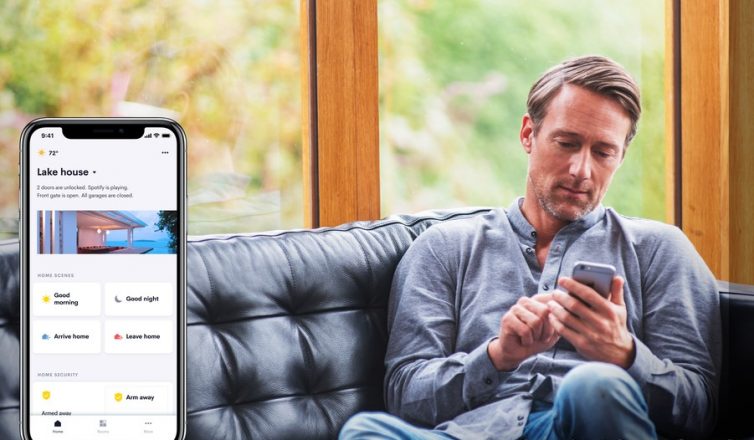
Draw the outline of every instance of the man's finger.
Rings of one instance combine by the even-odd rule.
[[[549,311],[546,303],[538,300],[534,300],[534,297],[530,298],[524,298],[519,304],[542,318],[544,318]],[[549,299],[553,297],[548,294]]]
[[[560,290],[556,290],[553,295],[553,300],[555,301],[571,313],[575,315],[583,321],[592,322],[600,321],[600,316],[596,313],[594,309],[589,307],[580,300],[566,292]]]
[[[549,313],[547,316],[547,321],[543,331],[543,339],[545,344],[548,345],[555,343],[560,336],[555,329],[555,328],[550,322],[549,317]]]
[[[557,302],[553,300],[548,303],[551,315],[555,315],[559,322],[578,333],[585,333],[587,329],[584,323],[577,317],[565,309]]]
[[[621,276],[615,276],[613,279],[610,297],[611,302],[617,305],[625,307],[624,290],[623,290],[625,282]]]
[[[607,308],[606,299],[603,297],[593,289],[583,284],[568,277],[560,277],[557,284],[562,287],[572,295],[578,298],[598,312],[604,312]]]
[[[552,293],[539,293],[534,295],[530,298],[530,299],[535,301],[539,303],[545,304],[550,300],[552,299]]]
[[[511,309],[518,319],[525,324],[530,328],[533,339],[539,339],[541,336],[542,327],[541,322],[541,318],[524,307],[520,305],[516,305]]]
[[[503,325],[504,327],[504,331],[512,334],[516,336],[520,339],[522,345],[527,346],[531,345],[533,341],[532,329],[519,319],[513,312],[505,316]]]
[[[581,335],[569,328],[564,324],[553,314],[548,316],[549,323],[554,327],[556,332],[570,342],[575,347],[580,347],[583,340],[583,338]]]

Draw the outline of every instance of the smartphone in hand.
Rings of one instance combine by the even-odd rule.
[[[603,297],[607,298],[610,294],[612,282],[616,272],[615,266],[607,264],[603,264],[584,261],[579,261],[574,264],[572,276],[573,279],[592,288]]]

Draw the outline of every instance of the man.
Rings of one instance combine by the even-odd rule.
[[[342,429],[341,438],[411,438],[652,439],[659,435],[703,439],[714,427],[721,340],[715,279],[684,234],[675,227],[653,221],[624,217],[600,204],[635,132],[640,113],[639,88],[623,68],[607,58],[590,56],[568,60],[545,73],[531,88],[519,138],[530,160],[525,195],[506,210],[495,210],[482,216],[437,224],[420,236],[404,256],[396,272],[389,306],[385,393],[389,414],[367,413],[354,416]],[[618,270],[607,298],[569,277],[576,260],[611,264]]]

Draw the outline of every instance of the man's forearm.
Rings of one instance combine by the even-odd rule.
[[[487,402],[494,394],[500,383],[506,379],[507,375],[497,371],[486,351],[490,341],[486,341],[470,353],[457,353],[445,358],[407,360],[401,363],[395,363],[393,367],[389,363],[385,391],[388,411],[412,422],[428,426],[434,426],[442,422],[453,418],[459,414]]]

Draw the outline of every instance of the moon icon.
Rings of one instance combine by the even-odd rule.
[[[117,295],[114,298],[114,299],[116,303],[120,303],[123,301],[119,299]]]

